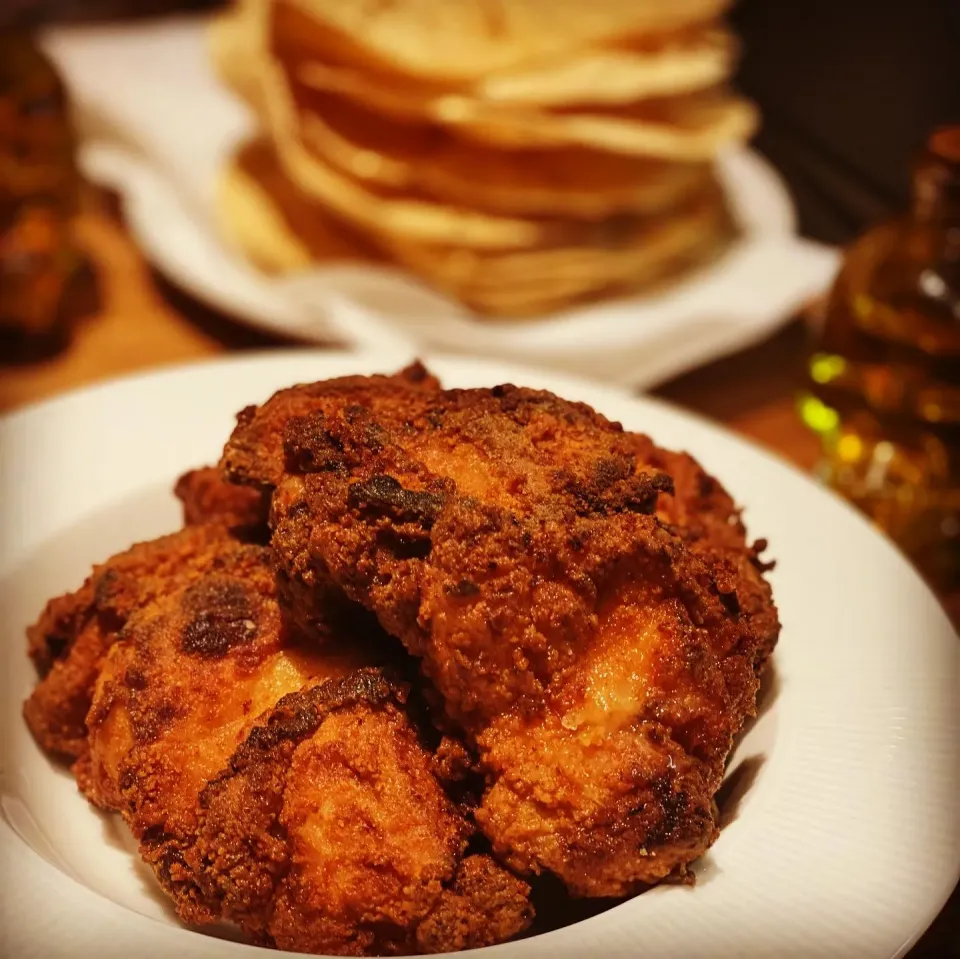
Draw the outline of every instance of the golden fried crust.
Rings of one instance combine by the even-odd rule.
[[[249,542],[266,543],[269,539],[268,518],[270,497],[265,491],[228,482],[219,467],[205,467],[185,473],[177,482],[174,492],[182,502],[185,526],[221,524],[235,537]],[[292,580],[280,569],[277,573],[280,602],[287,616],[303,630],[321,638],[369,630],[369,622],[364,621],[363,610],[347,600],[341,589],[331,582],[322,583],[314,575],[308,584]],[[300,601],[297,594],[306,587],[311,590],[311,603]],[[68,608],[60,614],[65,617],[70,613]]]
[[[27,628],[28,652],[38,674],[42,678],[48,674],[56,661],[65,657],[70,647],[76,640],[95,601],[93,582],[89,580],[75,592],[56,597],[48,601],[37,622]]]
[[[334,379],[315,385],[300,385],[279,392],[259,410],[253,406],[245,408],[237,416],[237,426],[225,451],[220,466],[228,480],[257,487],[270,487],[279,482],[283,474],[283,425],[292,418],[315,412],[331,388],[348,405],[362,406],[375,398],[401,406],[405,398],[414,393],[429,394],[437,392],[440,387],[439,381],[417,362],[390,376],[351,376]]]
[[[464,944],[488,945],[520,932],[531,920],[527,886],[488,860],[459,862],[470,831],[431,773],[430,762],[402,711],[404,693],[375,670],[365,670],[283,698],[236,752],[224,773],[208,785],[201,796],[202,826],[194,854],[207,895],[254,939],[287,950],[342,955],[376,955],[448,950]]]
[[[223,538],[217,559],[202,573],[134,613],[108,652],[88,718],[90,753],[80,785],[97,804],[120,811],[140,844],[141,855],[154,870],[185,921],[202,922],[217,918],[217,909],[203,895],[187,859],[198,829],[198,798],[206,783],[219,773],[260,716],[286,694],[309,683],[343,675],[364,664],[364,659],[351,648],[316,647],[288,628],[281,617],[266,549]]]
[[[240,423],[224,454],[229,464],[256,446],[260,458],[246,456],[247,479],[276,487],[272,501],[272,547],[288,578],[305,584],[298,601],[309,605],[312,581],[335,582],[370,610],[422,660],[447,709],[478,745],[489,786],[477,818],[499,854],[520,869],[555,871],[577,895],[621,896],[676,871],[701,853],[716,835],[712,801],[734,736],[754,706],[758,671],[775,643],[779,623],[770,596],[729,496],[689,458],[659,450],[646,438],[625,432],[588,408],[545,393],[505,386],[489,390],[397,393],[352,382],[347,390],[336,382],[280,394]]]
[[[452,885],[445,889],[429,913],[418,925],[416,933],[417,951],[427,954],[473,949],[508,940],[529,926],[533,918],[533,911],[529,901],[529,886],[484,855],[473,855],[462,861]]]
[[[188,526],[215,523],[224,525],[236,535],[254,540],[267,538],[266,526],[269,507],[268,501],[260,491],[227,482],[218,467],[205,467],[187,472],[178,479],[174,489],[175,494],[182,504],[184,524]]]
[[[366,645],[344,634],[322,646],[290,627],[281,612],[268,550],[232,539],[220,528],[219,550],[204,569],[180,576],[177,586],[131,613],[104,658],[88,718],[90,750],[77,769],[81,788],[100,807],[119,810],[139,842],[140,852],[187,923],[233,919],[256,940],[288,949],[362,955],[417,950],[419,924],[436,913],[446,917],[427,938],[432,947],[444,948],[447,933],[486,944],[522,929],[530,919],[526,887],[494,865],[466,890],[456,886],[461,857],[471,828],[439,784],[437,771],[455,777],[464,751],[449,742],[438,759],[423,748],[404,711],[405,689],[386,680],[378,669],[363,669]],[[459,908],[477,916],[478,928],[453,922]]]
[[[93,689],[104,656],[130,615],[142,606],[179,588],[187,580],[218,562],[224,549],[225,530],[216,526],[196,526],[150,542],[137,544],[97,566],[78,591],[51,600],[36,624],[28,629],[28,648],[42,678],[24,705],[24,715],[31,730],[43,749],[76,760],[86,751],[86,717]]]
[[[767,545],[764,539],[749,545],[740,514],[728,492],[689,455],[660,449],[646,436],[633,434],[638,458],[651,469],[667,473],[674,482],[674,496],[661,496],[656,514],[691,550],[711,564],[715,578],[725,596],[735,595],[741,614],[748,618],[760,641],[756,650],[755,668],[760,671],[773,650],[779,631],[779,623],[769,584],[762,575],[776,565],[760,558]]]

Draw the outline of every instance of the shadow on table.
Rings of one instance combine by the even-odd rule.
[[[169,281],[155,269],[151,269],[151,277],[159,294],[171,308],[186,318],[203,332],[230,350],[257,350],[303,346],[323,348],[336,347],[335,343],[318,343],[254,328],[237,319],[202,302]]]
[[[141,254],[148,269],[156,291],[172,310],[184,317],[205,334],[220,343],[228,350],[258,350],[304,346],[320,347],[337,345],[311,342],[299,338],[257,329],[232,316],[205,303],[170,281],[158,270],[150,266],[145,254]],[[114,189],[87,183],[90,205],[121,226],[132,237],[126,225],[122,199]]]

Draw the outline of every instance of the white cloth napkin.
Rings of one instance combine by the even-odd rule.
[[[117,26],[58,28],[44,36],[45,47],[63,72],[73,98],[84,166],[90,176],[118,188],[124,195],[131,227],[149,257],[191,292],[244,319],[308,339],[341,341],[344,345],[475,354],[537,364],[644,388],[763,338],[829,285],[838,263],[838,251],[797,238],[792,206],[779,178],[755,153],[740,149],[722,157],[721,172],[745,235],[719,263],[667,292],[653,296],[636,296],[570,310],[537,320],[486,322],[399,270],[367,266],[325,266],[282,279],[266,278],[250,268],[218,233],[212,207],[217,174],[238,144],[256,129],[255,117],[215,78],[207,57],[204,18],[188,17]]]

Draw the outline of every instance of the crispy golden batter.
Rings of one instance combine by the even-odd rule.
[[[217,467],[204,467],[187,472],[177,480],[174,491],[183,508],[184,525],[188,526],[215,523],[223,524],[240,537],[256,540],[266,537],[266,529],[269,501],[258,491],[228,483]]]
[[[553,870],[576,895],[622,896],[684,869],[716,836],[714,798],[734,736],[754,708],[759,671],[776,641],[778,624],[770,593],[731,500],[690,458],[666,452],[588,409],[546,393],[506,386],[488,390],[406,390],[384,378],[354,378],[282,391],[260,409],[243,412],[222,463],[233,478],[275,490],[272,501],[273,549],[286,575],[301,585],[295,600],[309,605],[314,584],[335,581],[419,657],[451,716],[479,748],[489,786],[476,816],[498,855],[520,870]]]
[[[133,548],[101,565],[77,593],[53,602],[31,636],[33,649],[53,663],[26,707],[40,739],[64,713],[93,698],[85,723],[80,715],[72,740],[78,786],[93,803],[120,812],[139,843],[140,851],[185,921],[197,924],[231,918],[259,942],[288,949],[350,955],[444,951],[499,942],[526,928],[532,917],[528,886],[486,857],[462,857],[474,828],[441,783],[461,777],[469,759],[460,744],[444,739],[435,755],[424,746],[408,714],[406,688],[365,665],[395,656],[389,640],[369,616],[350,612],[342,596],[322,630],[302,631],[283,615],[269,549],[234,538],[223,523],[194,527]]]
[[[460,863],[454,880],[444,891],[418,926],[416,933],[417,951],[427,954],[473,949],[505,941],[525,930],[533,919],[533,909],[529,901],[530,887],[500,866],[488,855],[470,855]]]
[[[86,716],[90,706],[93,686],[107,651],[133,611],[175,590],[217,561],[223,550],[224,531],[216,526],[195,526],[147,543],[140,543],[98,565],[78,591],[50,600],[37,622],[27,630],[29,652],[42,678],[23,707],[26,721],[43,749],[75,760],[87,752]]]
[[[469,849],[475,818],[499,861],[524,873],[553,873],[575,896],[622,896],[685,870],[717,836],[715,796],[734,737],[754,708],[759,676],[780,628],[759,555],[765,543],[750,545],[731,496],[693,460],[552,394],[515,388],[446,391],[419,363],[392,377],[351,377],[281,391],[261,408],[244,409],[219,467],[192,471],[177,481],[187,529],[112,557],[74,593],[52,600],[28,636],[40,680],[24,710],[40,745],[73,759],[79,786],[95,804],[121,812],[159,880],[187,922],[235,921],[254,941],[284,949],[350,955],[429,953],[494,944],[525,930],[532,917],[528,886],[491,857]],[[393,636],[419,659],[423,674],[409,693],[410,660]],[[450,739],[424,727],[428,712]]]
[[[470,830],[431,773],[431,761],[402,712],[403,694],[376,671],[370,669],[285,697],[236,752],[227,768],[201,795],[202,827],[193,855],[202,865],[198,871],[210,899],[255,939],[288,950],[344,955],[374,955],[440,951],[495,943],[516,934],[530,923],[529,888],[484,856],[461,859]]]
[[[391,376],[349,376],[314,384],[297,386],[278,392],[270,402],[259,408],[250,405],[236,416],[240,427],[233,432],[228,449],[228,454],[220,464],[227,478],[241,484],[269,489],[276,485],[284,475],[284,427],[290,419],[319,410],[330,390],[334,390],[346,405],[363,409],[376,397],[382,397],[400,410],[407,399],[416,395],[428,395],[439,391],[439,381],[418,362]],[[324,462],[317,462],[313,468],[324,469]],[[375,437],[367,437],[372,444],[376,442]]]
[[[286,694],[331,677],[343,676],[368,661],[361,644],[320,647],[282,622],[267,549],[237,542],[223,532],[209,566],[182,577],[179,586],[132,613],[107,655],[96,685],[88,720],[90,751],[79,778],[82,790],[98,805],[120,811],[140,844],[140,850],[186,921],[203,922],[217,918],[219,911],[200,894],[196,877],[183,858],[194,843],[198,827],[197,806],[200,791],[223,767],[259,717]]]
[[[729,493],[688,454],[665,450],[656,446],[648,436],[631,434],[637,457],[646,467],[669,475],[674,485],[674,495],[659,497],[656,516],[694,552],[709,562],[720,593],[729,596],[735,593],[741,613],[750,619],[752,628],[762,639],[756,651],[756,668],[759,675],[773,649],[779,630],[779,622],[769,586],[761,574],[773,568],[774,563],[762,561],[760,557],[768,545],[764,539],[749,545],[739,511]]]

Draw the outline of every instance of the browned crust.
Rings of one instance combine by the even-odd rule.
[[[440,389],[439,381],[418,361],[391,376],[349,376],[331,380],[321,384],[295,386],[279,392],[259,411],[253,405],[237,413],[237,425],[220,464],[226,477],[233,482],[260,487],[272,487],[283,475],[283,423],[301,413],[308,413],[317,406],[315,400],[325,395],[332,387],[352,405],[360,406],[374,396],[380,395],[400,401],[412,394],[430,394]],[[264,416],[263,412],[268,406],[277,416]]]
[[[80,589],[50,601],[36,623],[28,629],[28,648],[42,678],[24,705],[24,716],[33,734],[44,750],[72,759],[80,758],[86,751],[87,737],[86,716],[102,659],[133,612],[156,599],[174,591],[231,553],[249,563],[264,563],[264,549],[230,540],[222,526],[194,526],[150,542],[140,543],[98,565]]]
[[[222,524],[237,537],[264,541],[268,538],[267,521],[270,501],[260,491],[230,483],[224,477],[218,467],[210,466],[192,470],[178,478],[173,492],[182,504],[184,525]]]
[[[463,860],[452,884],[445,889],[433,909],[418,925],[416,933],[417,951],[427,954],[473,949],[508,940],[527,928],[533,920],[533,909],[529,901],[529,886],[499,866],[487,855],[474,855]]]
[[[407,694],[406,687],[369,668],[285,697],[237,750],[224,772],[209,783],[201,795],[202,827],[191,857],[209,900],[217,902],[220,914],[234,921],[256,941],[288,949],[362,955],[442,951],[501,942],[527,927],[532,917],[528,886],[486,857],[471,857],[459,863],[470,829],[432,779],[431,765],[418,750],[401,713]],[[350,902],[352,893],[342,890],[328,902],[317,898],[310,881],[294,874],[296,840],[290,830],[303,827],[291,781],[298,751],[337,713],[360,717],[368,711],[379,713],[396,739],[398,770],[374,769],[364,757],[372,743],[343,744],[338,762],[353,770],[347,778],[373,776],[369,788],[376,789],[376,777],[411,777],[424,809],[378,809],[385,822],[368,824],[371,830],[408,820],[410,829],[418,829],[426,808],[437,806],[428,821],[445,853],[439,861],[424,862],[417,879],[407,878],[400,901],[393,899],[386,914],[374,901]],[[378,867],[387,878],[395,866],[387,857]]]
[[[759,672],[776,642],[779,624],[761,562],[726,491],[689,456],[662,450],[643,435],[628,433],[583,404],[567,402],[549,393],[505,385],[489,390],[409,391],[378,378],[352,378],[282,391],[257,410],[246,411],[225,450],[223,462],[245,480],[272,489],[272,546],[296,605],[309,610],[318,584],[334,583],[367,608],[417,656],[442,697],[447,714],[478,746],[489,786],[478,816],[497,853],[519,869],[556,871],[578,895],[621,895],[680,871],[716,838],[713,798],[735,735],[754,708]],[[586,766],[567,725],[580,723],[576,704],[587,701],[604,657],[630,657],[630,645],[618,632],[625,616],[650,647],[645,683],[622,695],[635,697],[618,729],[590,720],[604,744],[598,754],[619,757],[605,768]],[[527,744],[535,739],[558,767],[549,777]]]

